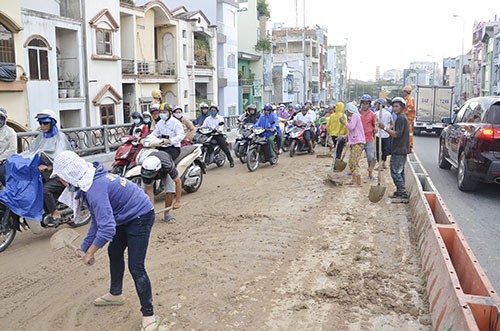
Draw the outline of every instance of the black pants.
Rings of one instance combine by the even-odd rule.
[[[159,149],[169,154],[172,158],[175,162],[175,160],[180,154],[181,150],[179,147],[169,146],[167,147],[163,147]]]
[[[390,137],[386,138],[382,138],[382,147],[381,145],[382,151],[382,161],[386,161],[387,160],[387,156],[390,155],[390,147],[391,141]],[[378,162],[379,160],[379,137],[376,137],[376,156]]]
[[[6,176],[5,169],[5,162],[2,162],[0,165],[0,180],[1,184],[5,187]]]
[[[336,157],[337,159],[341,159],[342,153],[345,146],[345,140],[340,137],[335,136],[331,136],[333,141],[333,146],[334,148],[338,145],[336,152]]]
[[[225,137],[221,134],[222,135],[214,135],[213,138],[217,143],[225,154],[230,162],[233,162],[233,159],[228,148],[227,142]]]
[[[61,194],[64,191],[65,187],[58,178],[55,178],[44,181],[43,193],[44,197],[44,209],[47,214],[52,214],[57,208],[57,199]]]

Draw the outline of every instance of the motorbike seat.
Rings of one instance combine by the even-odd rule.
[[[192,153],[198,146],[196,145],[190,145],[182,147],[179,155],[174,161],[174,162],[176,165],[184,158],[188,155]]]

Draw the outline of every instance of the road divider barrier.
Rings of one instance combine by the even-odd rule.
[[[427,292],[429,299],[432,323],[435,330],[457,330],[500,331],[500,298],[481,267],[450,212],[432,182],[429,176],[415,154],[410,154],[408,160],[406,168],[406,182],[410,195],[410,206],[411,218],[414,223],[415,236],[420,255],[420,260],[427,282]]]

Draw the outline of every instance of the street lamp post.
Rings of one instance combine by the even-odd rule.
[[[465,20],[463,16],[456,14],[453,15],[454,18],[461,18],[462,22],[462,34],[461,47],[460,64],[459,73],[460,77],[459,84],[460,85],[459,92],[460,90],[459,100],[461,101],[463,97],[463,80],[464,52],[464,45],[465,25]]]

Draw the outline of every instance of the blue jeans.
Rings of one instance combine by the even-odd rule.
[[[392,155],[390,161],[390,168],[391,176],[395,185],[397,189],[396,193],[399,195],[406,193],[405,184],[405,166],[407,155]]]
[[[108,254],[110,262],[111,284],[109,293],[113,295],[118,295],[122,294],[123,279],[125,266],[124,257],[124,251],[128,246],[128,267],[134,281],[137,293],[139,297],[143,316],[153,316],[154,312],[152,301],[152,292],[150,280],[146,272],[144,263],[148,245],[150,234],[155,217],[154,210],[153,210],[125,224],[116,227],[116,233],[108,247]]]

